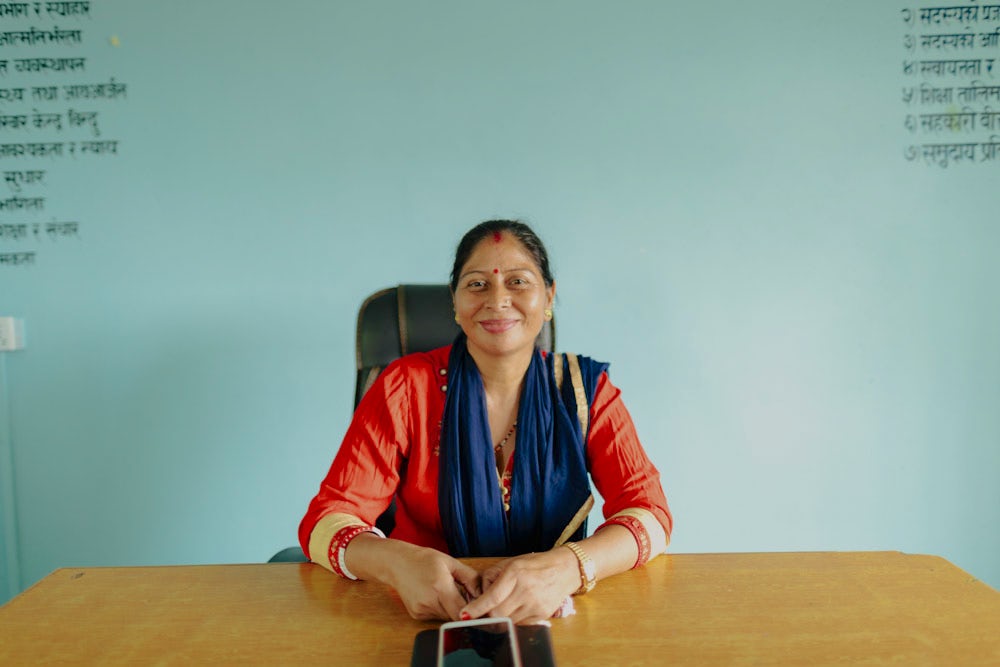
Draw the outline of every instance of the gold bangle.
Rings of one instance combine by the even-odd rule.
[[[575,595],[587,593],[595,587],[596,583],[596,565],[593,561],[579,545],[573,542],[567,542],[562,545],[570,549],[577,558],[581,580],[581,585],[579,589],[573,593]]]

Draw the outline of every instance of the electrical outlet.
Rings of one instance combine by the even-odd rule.
[[[23,349],[24,345],[23,326],[23,321],[13,317],[4,316],[0,318],[0,352],[7,351],[13,351]]]

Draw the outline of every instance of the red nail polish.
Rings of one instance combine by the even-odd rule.
[[[471,616],[468,612],[464,611],[460,613],[460,616],[461,620],[466,621],[470,620]]]

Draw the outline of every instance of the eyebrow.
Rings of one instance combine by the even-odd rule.
[[[505,273],[508,273],[520,271],[528,271],[528,272],[540,275],[539,271],[531,267],[520,266],[504,270]],[[459,280],[464,279],[464,278],[473,274],[491,275],[489,271],[481,269],[474,269],[464,273],[459,276]]]

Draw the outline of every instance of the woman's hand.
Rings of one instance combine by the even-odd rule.
[[[460,611],[468,598],[477,596],[480,591],[480,577],[476,570],[445,554],[433,549],[422,548],[412,557],[399,564],[394,586],[409,614],[415,619],[421,620],[440,619],[459,620]],[[463,596],[463,590],[468,594]]]
[[[550,551],[519,556],[502,561],[484,571],[482,577],[483,594],[459,610],[461,618],[496,617],[509,617],[516,623],[531,623],[549,619],[561,605],[565,599],[580,587],[580,578],[578,562],[573,552],[566,548],[558,547]]]
[[[363,533],[349,543],[347,554],[349,569],[362,579],[374,579],[390,585],[399,595],[408,613],[416,620],[459,620],[461,610],[468,599],[479,595],[481,591],[480,576],[476,570],[452,557],[434,549],[421,547],[396,540],[379,538]]]
[[[416,620],[446,619],[455,620],[460,619],[460,611],[470,597],[478,596],[481,589],[479,572],[448,555],[433,549],[419,547],[410,557],[402,559],[396,566],[391,584],[399,595],[408,613]]]

